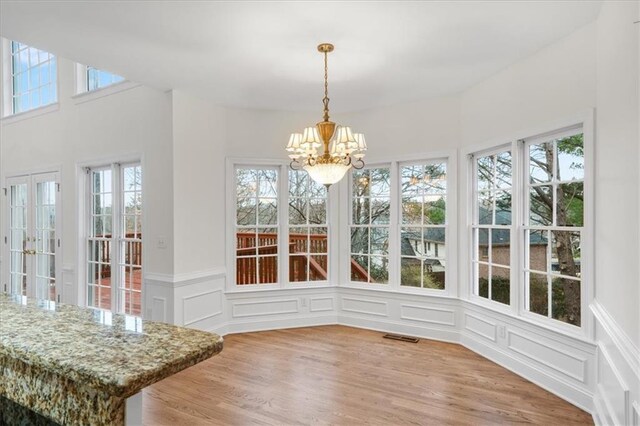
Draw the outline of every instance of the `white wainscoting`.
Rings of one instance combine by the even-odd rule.
[[[322,287],[226,292],[223,272],[158,280],[158,277],[147,277],[147,296],[148,317],[223,334],[333,324],[339,324],[461,344],[544,388],[594,415],[594,419],[600,424],[636,424],[638,416],[636,395],[623,380],[633,366],[619,368],[619,360],[633,355],[616,353],[606,344],[599,342],[599,346],[577,338],[573,338],[539,326],[531,322],[485,308],[458,298],[409,294],[347,287]]]
[[[80,304],[78,300],[78,293],[76,287],[76,283],[75,270],[72,265],[63,265],[62,270],[62,302],[69,304]]]
[[[594,419],[597,425],[640,425],[640,419],[638,407],[640,406],[640,352],[603,306],[596,299],[591,306],[596,322],[597,359],[595,393],[594,398]]]

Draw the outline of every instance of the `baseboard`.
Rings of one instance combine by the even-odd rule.
[[[293,328],[307,327],[337,324],[337,319],[335,315],[321,315],[317,316],[312,316],[300,317],[293,319],[275,319],[267,320],[263,319],[250,321],[235,321],[226,323],[207,330],[222,336],[232,334],[265,331],[286,329]]]
[[[401,323],[388,320],[375,320],[348,315],[340,314],[337,319],[337,324],[375,331],[397,333],[410,336],[451,343],[459,343],[459,336],[457,330],[448,330],[432,328],[421,326],[413,326],[405,323]]]

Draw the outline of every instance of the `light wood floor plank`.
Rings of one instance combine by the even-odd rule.
[[[355,425],[488,425],[503,424],[576,425],[593,424],[590,415],[546,391],[459,345],[423,340],[415,344],[382,339],[383,333],[340,326],[324,326],[231,335],[226,336],[224,349],[221,354],[152,386],[144,391],[143,416],[147,425]]]

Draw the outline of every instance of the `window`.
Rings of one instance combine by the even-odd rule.
[[[585,245],[585,208],[585,137],[581,125],[514,142],[507,147],[472,155],[471,168],[473,175],[473,212],[471,226],[473,246],[471,259],[473,291],[476,296],[507,305],[518,299],[518,305],[511,307],[529,318],[547,321],[551,325],[564,327],[563,323],[577,327],[583,326],[582,312],[583,300],[588,293],[584,288],[585,277],[582,262],[584,253],[589,259],[589,245]],[[522,182],[515,186],[514,181]]]
[[[528,165],[525,171],[525,200],[526,224],[524,228],[525,256],[526,306],[528,311],[577,326],[581,326],[581,243],[584,230],[584,138],[580,130],[527,141],[524,146]]]
[[[401,213],[402,217],[400,233],[401,267],[400,285],[405,286],[439,289],[445,289],[445,269],[446,261],[445,257],[446,215],[446,162],[435,162],[435,163],[400,165],[401,187]],[[418,249],[426,247],[426,251]]]
[[[389,283],[389,242],[390,220],[391,190],[391,174],[389,166],[359,170],[353,170],[352,176],[351,219],[350,227],[351,245],[350,273],[352,281],[385,284]]]
[[[56,57],[49,53],[15,41],[10,41],[11,65],[11,107],[14,114],[31,110],[39,107],[48,105],[57,101],[57,70]]]
[[[112,165],[88,170],[88,179],[87,288],[87,298],[88,306],[139,316],[141,315],[142,269],[142,171],[140,164]]]
[[[289,229],[289,282],[328,281],[328,190],[322,185],[317,183],[311,179],[306,171],[297,171],[289,170],[289,183],[288,221]]]
[[[103,88],[119,82],[124,81],[124,78],[118,75],[102,70],[96,68],[91,66],[86,66],[86,87],[85,91],[89,92]]]
[[[279,263],[278,250],[279,241],[278,196],[279,169],[275,167],[236,167],[235,172],[236,196],[235,227],[236,241],[236,285],[263,284],[273,284],[279,282],[278,267]]]
[[[512,214],[512,156],[510,150],[503,150],[484,155],[475,157],[474,162],[474,179],[475,183],[474,212],[472,225],[473,239],[473,253],[472,260],[473,280],[476,294],[484,298],[505,304],[510,304],[511,284],[511,236]]]

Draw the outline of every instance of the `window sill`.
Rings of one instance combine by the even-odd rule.
[[[3,125],[7,125],[33,118],[46,114],[53,112],[58,111],[60,106],[58,102],[42,106],[26,111],[10,115],[3,117],[0,121]]]
[[[141,86],[139,83],[137,83],[125,80],[102,88],[90,91],[82,92],[76,94],[71,97],[76,105],[88,102],[122,92]]]

